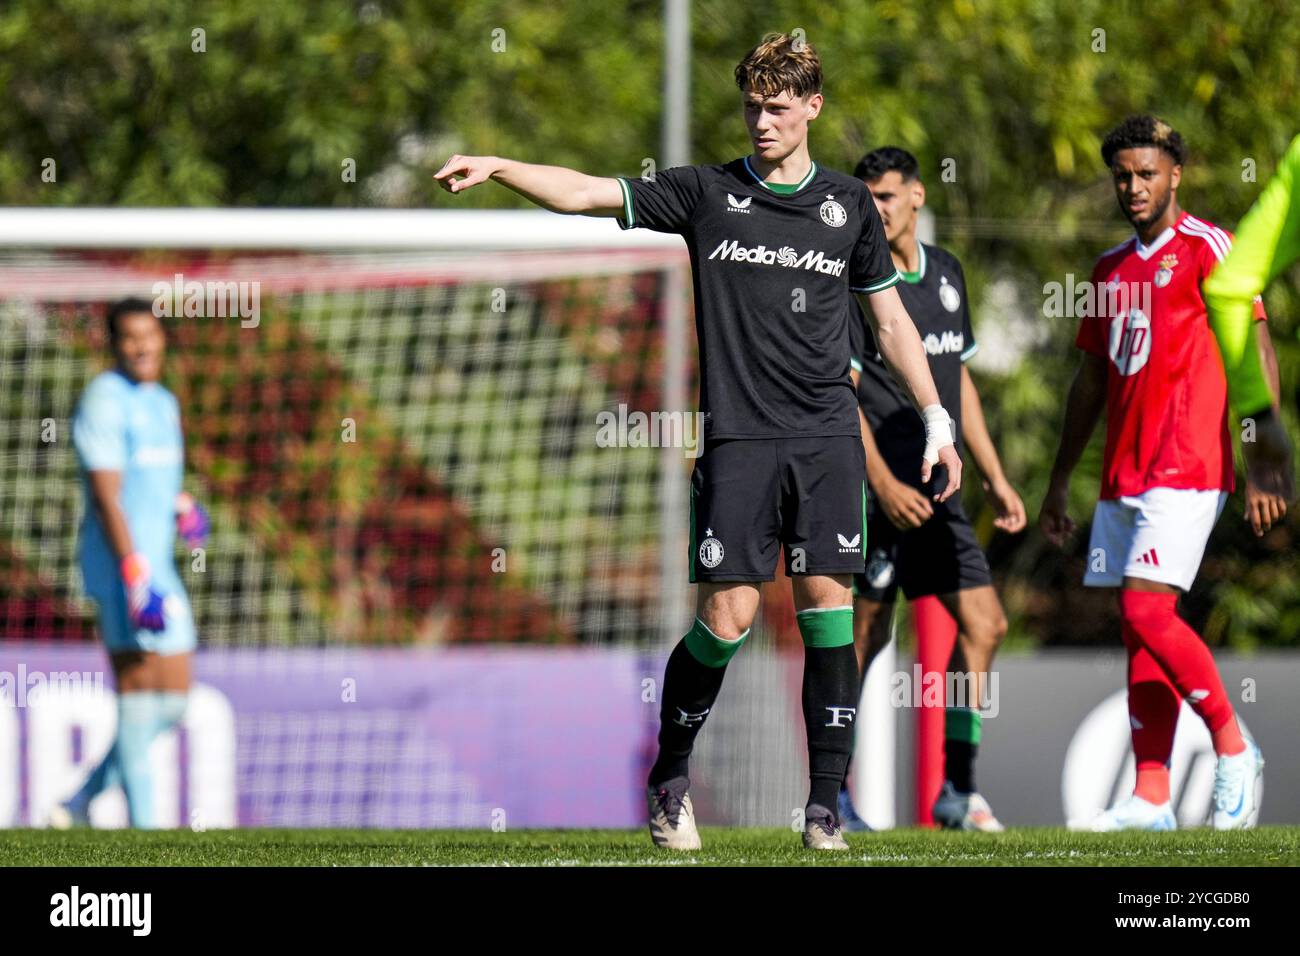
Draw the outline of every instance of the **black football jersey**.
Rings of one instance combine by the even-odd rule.
[[[957,259],[943,249],[919,242],[919,268],[916,275],[904,275],[898,292],[922,339],[941,403],[953,420],[957,452],[962,453],[961,426],[961,366],[978,350],[972,330],[963,272]],[[897,478],[920,489],[919,464],[925,448],[924,422],[883,361],[871,331],[857,307],[851,331],[854,364],[861,369],[858,397],[882,457]]]
[[[793,195],[779,194],[763,183],[746,157],[721,165],[679,167],[661,171],[651,180],[620,178],[624,196],[622,228],[641,227],[684,236],[692,264],[700,371],[700,403],[706,439],[859,435],[856,402],[850,377],[850,319],[855,315],[851,290],[870,294],[899,282],[874,202],[863,182],[815,164]]]

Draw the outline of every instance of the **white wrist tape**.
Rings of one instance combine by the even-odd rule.
[[[941,404],[932,404],[923,409],[921,414],[925,425],[926,442],[923,456],[924,460],[932,465],[938,462],[938,451],[942,446],[955,444],[951,418]]]

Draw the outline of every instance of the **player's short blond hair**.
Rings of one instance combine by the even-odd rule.
[[[800,37],[779,33],[772,33],[765,36],[761,42],[747,53],[735,69],[736,85],[744,92],[751,92],[766,96],[775,96],[787,90],[797,97],[805,98],[822,90],[822,69],[819,57],[812,45]]]

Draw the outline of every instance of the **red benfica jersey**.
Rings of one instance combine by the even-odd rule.
[[[1081,321],[1075,346],[1108,360],[1107,429],[1100,497],[1104,500],[1139,494],[1153,487],[1231,491],[1235,483],[1225,373],[1201,292],[1202,282],[1227,254],[1232,240],[1226,231],[1185,213],[1147,247],[1135,236],[1101,255],[1092,273],[1095,307]],[[1264,318],[1262,303],[1256,300],[1256,319]]]

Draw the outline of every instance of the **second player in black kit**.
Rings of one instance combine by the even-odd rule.
[[[892,603],[900,586],[907,600],[991,584],[990,569],[958,496],[933,505],[934,515],[917,529],[900,530],[887,518],[873,496],[868,500],[866,569],[854,580],[858,595],[879,603]],[[941,402],[951,415],[958,454],[964,451],[961,435],[961,366],[978,350],[972,330],[963,271],[958,261],[943,249],[918,242],[921,263],[916,274],[904,274],[898,291],[923,340]],[[926,443],[922,421],[883,362],[865,322],[856,321],[850,324],[854,366],[861,372],[857,395],[881,456],[895,477],[923,492],[930,500],[943,486],[943,469],[937,468],[929,483],[923,486],[914,464]]]
[[[943,782],[937,793],[921,795],[931,805],[934,821],[947,828],[999,832],[1002,826],[975,785],[974,766],[981,737],[980,713],[993,656],[1006,630],[1006,619],[993,585],[988,564],[957,496],[941,502],[937,482],[922,482],[907,458],[926,441],[925,429],[882,361],[870,325],[854,340],[863,433],[871,495],[868,512],[867,567],[855,580],[854,633],[860,671],[864,678],[876,656],[892,639],[891,624],[899,588],[909,600],[932,595],[958,624],[956,638],[948,655],[948,674],[955,682],[945,694]],[[964,363],[976,353],[963,268],[951,254],[917,240],[918,216],[927,199],[916,158],[901,147],[883,146],[866,154],[855,169],[876,203],[896,267],[903,275],[895,294],[914,324],[938,398],[951,412],[957,454],[968,451],[985,484],[984,502],[994,515],[993,527],[1014,535],[1025,528],[1024,504],[1007,479],[986,425],[978,390]],[[868,823],[857,816],[847,784],[839,793],[839,816],[851,830],[865,828]]]

